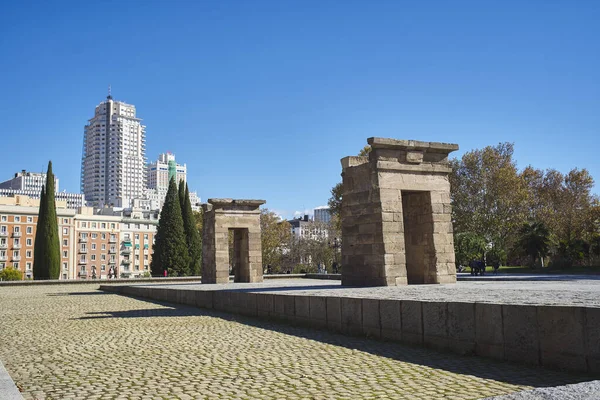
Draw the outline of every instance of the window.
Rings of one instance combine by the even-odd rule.
[[[104,244],[101,244],[101,250],[106,250],[106,244],[102,243]]]
[[[18,270],[19,268],[19,263],[17,262],[13,262],[13,268]]]
[[[33,227],[27,227],[26,229],[26,233],[28,234],[32,234],[33,230]]]
[[[115,223],[111,223],[111,229],[115,229]]]
[[[27,250],[26,253],[26,257],[28,258],[32,258],[32,252],[31,250]]]
[[[16,233],[20,233],[20,228],[19,226],[15,226],[13,229],[13,232]]]
[[[96,244],[94,243],[91,244],[91,249],[94,250],[96,250]]]
[[[97,255],[93,254],[91,256],[91,261],[95,261],[96,260],[96,256]]]
[[[101,226],[102,229],[106,229],[106,223],[102,223]]]
[[[1,221],[3,222],[7,222],[7,217],[6,215],[2,215],[1,217]]]
[[[33,217],[29,216],[27,218],[27,222],[29,223],[33,223]]]
[[[65,227],[64,229],[63,227],[63,233],[64,235],[68,235],[69,232],[69,228]]]
[[[32,240],[31,238],[27,238],[26,240],[26,244],[27,246],[31,246],[32,244]]]
[[[106,260],[106,254],[101,254],[101,260],[104,261]]]
[[[104,233],[103,232],[101,236],[102,240],[105,240],[106,238],[106,234]]]
[[[105,271],[106,270],[106,266],[107,265],[103,264],[101,266],[101,271]]]
[[[148,234],[144,234],[144,239],[145,241],[148,240]]]
[[[68,269],[68,265],[67,262],[63,262],[63,270],[67,270]]]
[[[63,251],[63,258],[68,258],[68,252],[67,251]]]
[[[20,216],[15,216],[14,218],[14,222],[20,222]]]
[[[27,262],[26,264],[26,268],[27,270],[31,270],[32,268],[32,264],[31,262]]]
[[[81,222],[81,227],[86,228],[87,226],[87,222]]]
[[[13,250],[13,258],[16,258],[20,256],[19,253],[19,251],[17,250]]]
[[[66,218],[63,219],[63,224],[68,224],[69,222],[70,221]]]
[[[91,236],[92,239],[97,239],[97,234],[96,233],[92,233]]]
[[[63,239],[63,246],[68,246],[68,240],[67,239]]]
[[[96,228],[97,226],[96,222],[92,222],[91,224],[92,228]]]
[[[80,272],[84,273],[86,272],[86,268],[83,264],[80,268]]]
[[[1,226],[0,227],[0,232],[4,233],[5,235],[7,232],[7,226],[3,226],[5,225]]]

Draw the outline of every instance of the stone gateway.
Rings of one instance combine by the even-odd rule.
[[[368,138],[371,150],[368,157],[346,157],[341,160],[342,165],[343,189],[341,214],[342,234],[342,285],[353,286],[382,286],[416,284],[455,283],[456,275],[451,214],[448,154],[458,149],[458,145],[452,144],[381,138]]]
[[[266,200],[218,199],[209,199],[207,204],[202,204],[204,214],[203,223],[203,248],[202,283],[229,283],[229,265],[234,267],[235,275],[234,282],[263,282],[263,276],[260,219],[260,205],[265,204]],[[229,259],[229,231],[233,232],[233,248],[234,260]]]

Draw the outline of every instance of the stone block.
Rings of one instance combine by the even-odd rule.
[[[438,349],[448,349],[449,345],[448,336],[448,312],[447,303],[443,302],[423,302],[422,305],[423,331],[423,338],[424,344],[430,347]]]
[[[482,356],[500,359],[504,359],[504,338],[502,318],[502,306],[498,304],[475,303],[475,329],[476,335],[475,339],[476,345],[476,353]]]
[[[257,299],[258,295],[255,293],[250,293],[240,292],[238,299],[242,301],[242,303],[237,305],[243,315],[255,317],[257,316]]]
[[[284,299],[288,296],[280,295],[272,295],[273,301],[273,316],[278,319],[285,319],[284,304]]]
[[[585,308],[585,322],[586,320],[585,329],[585,337],[587,361],[587,371],[596,375],[600,374],[600,308]]]
[[[363,333],[368,337],[381,338],[380,308],[380,300],[374,299],[362,299],[362,325]]]
[[[295,319],[295,301],[294,296],[288,295],[284,295],[283,297],[284,315],[284,319],[292,323]]]
[[[475,354],[475,304],[473,303],[463,303],[457,302],[455,303],[448,303],[448,345],[450,350],[460,354]]]
[[[305,325],[309,325],[310,317],[310,309],[309,296],[294,296],[295,320],[298,324]]]
[[[341,298],[341,314],[342,332],[353,335],[358,335],[362,334],[362,303],[361,299],[353,298]]]
[[[230,307],[230,292],[226,291],[219,290],[213,292],[213,306],[215,310],[222,311],[228,311]]]
[[[273,316],[274,312],[273,304],[273,295],[269,294],[261,293],[257,293],[257,315],[260,317],[269,317]]]
[[[183,304],[190,306],[195,306],[196,304],[195,294],[196,290],[181,290],[180,302]]]
[[[402,329],[401,310],[401,302],[398,300],[379,300],[379,310],[381,329],[381,337],[390,340],[401,341],[402,337],[401,327]]]
[[[338,332],[342,331],[341,303],[341,298],[337,297],[327,297],[326,303],[327,323],[327,328],[334,331]]]
[[[504,357],[506,360],[524,363],[534,365],[539,365],[539,339],[537,325],[537,307],[533,306],[517,305],[503,305],[502,308],[504,343]]]
[[[325,328],[327,325],[327,298],[325,297],[308,296],[309,302],[309,313],[310,325],[317,328]]]
[[[196,307],[210,309],[214,308],[213,303],[213,291],[209,291],[199,290],[195,292],[195,303]]]
[[[541,365],[551,367],[564,368],[575,371],[586,371],[585,344],[584,340],[585,332],[585,309],[578,307],[540,306],[537,309],[537,318],[541,360]]]
[[[422,302],[416,301],[401,301],[401,323],[402,341],[411,344],[423,344],[423,331],[422,308]]]

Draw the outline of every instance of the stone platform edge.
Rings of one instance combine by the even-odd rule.
[[[587,373],[600,377],[600,308],[567,306],[516,305],[458,302],[439,302],[265,293],[256,293],[246,290],[198,290],[157,287],[101,285],[100,290],[126,295],[273,320],[346,334],[363,336],[422,346],[465,355],[475,355],[524,364]]]
[[[23,399],[22,395],[14,383],[12,379],[4,367],[0,360],[0,399],[7,400],[19,400]]]

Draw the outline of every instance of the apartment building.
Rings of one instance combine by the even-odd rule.
[[[146,161],[145,152],[146,148],[145,127],[136,115],[136,109],[134,105],[114,100],[110,94],[105,101],[99,104],[95,109],[95,113],[84,129],[81,175],[81,189],[84,194],[89,206],[98,207],[110,206],[127,208],[131,207],[131,200],[142,198],[146,187],[146,181],[145,171]]]
[[[147,168],[146,177],[148,188],[146,194],[146,198],[150,199],[158,203],[158,208],[162,208],[168,189],[171,177],[174,177],[178,185],[180,181],[187,182],[187,168],[186,164],[177,164],[174,154],[167,152],[159,155],[158,160],[148,164]],[[200,199],[195,192],[190,191],[190,199],[193,210],[198,211],[200,208]]]
[[[150,270],[152,250],[157,223],[157,215],[129,210],[102,209],[106,215],[94,214],[93,208],[83,207],[77,210],[68,209],[65,202],[57,202],[57,214],[60,237],[61,265],[60,279],[107,279],[111,276],[125,278],[141,277]],[[24,196],[13,198],[0,198],[0,269],[8,266],[19,269],[23,274],[24,279],[33,279],[33,250],[39,205],[39,201]]]
[[[14,174],[13,178],[2,182],[0,182],[0,189],[8,189],[26,191],[31,191],[39,193],[46,182],[46,173],[40,173],[30,172],[23,170]],[[55,177],[55,189],[58,193],[59,187],[59,179]]]

